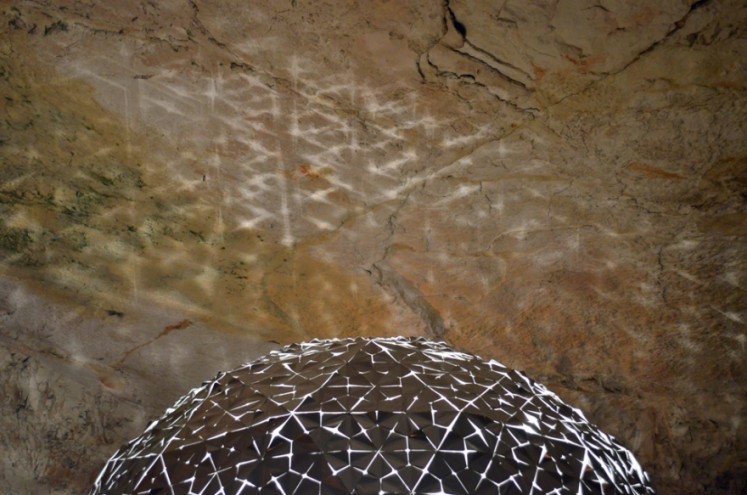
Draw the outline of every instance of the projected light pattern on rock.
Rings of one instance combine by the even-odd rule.
[[[596,493],[653,494],[646,474],[629,451],[588,422],[580,411],[567,405],[547,389],[503,365],[456,351],[445,343],[416,338],[359,339],[319,340],[285,347],[240,368],[223,374],[188,393],[138,437],[110,458],[93,488],[92,494],[155,493],[200,494],[370,494],[393,493],[464,494],[577,494]]]

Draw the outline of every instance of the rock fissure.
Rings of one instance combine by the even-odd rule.
[[[424,294],[413,284],[394,269],[389,266],[385,261],[379,261],[372,265],[374,275],[375,274],[377,283],[384,289],[395,294],[402,302],[421,318],[425,325],[429,337],[440,340],[444,339],[446,335],[447,329],[442,318],[438,312],[427,300]]]
[[[165,326],[161,332],[153,338],[134,347],[128,350],[114,363],[113,367],[117,368],[121,367],[130,356],[134,353],[145,347],[166,336],[170,333],[176,330],[181,330],[192,326],[193,322],[187,319],[185,319],[175,324]]]
[[[428,58],[427,59],[430,66],[434,68],[437,72],[437,76],[449,79],[455,79],[460,82],[476,86],[485,89],[487,93],[501,103],[505,104],[513,109],[533,118],[536,116],[534,112],[539,110],[539,108],[531,107],[523,107],[510,100],[508,96],[503,96],[495,92],[496,88],[481,82],[473,74],[467,73],[459,73],[447,70],[442,70]],[[450,50],[461,55],[467,56],[466,54],[450,48]]]
[[[665,43],[680,31],[686,24],[688,19],[695,11],[711,2],[711,0],[697,0],[691,6],[686,14],[677,20],[673,22],[672,28],[668,31],[659,39],[655,41],[645,48],[636,53],[632,58],[619,69],[612,72],[600,73],[598,78],[583,86],[580,90],[569,93],[547,107],[548,109],[556,106],[562,103],[569,98],[574,98],[584,94],[595,88],[601,83],[612,77],[618,76],[645,57],[651,53],[660,46]]]

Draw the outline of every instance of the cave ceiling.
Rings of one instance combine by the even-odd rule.
[[[366,336],[427,336],[515,368],[548,386],[635,453],[661,493],[736,493],[747,486],[745,439],[747,285],[747,6],[740,0],[580,1],[280,1],[94,1],[0,1],[0,344],[1,447],[13,453],[0,461],[0,492],[66,494],[84,492],[109,456],[184,392],[222,369],[231,369],[283,344],[318,338]]]

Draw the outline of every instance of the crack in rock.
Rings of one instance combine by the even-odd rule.
[[[465,38],[465,44],[470,50],[470,52],[455,49],[454,51],[464,56],[466,56],[484,65],[504,79],[509,83],[519,87],[528,93],[532,91],[527,84],[518,79],[507,74],[506,69],[514,71],[531,80],[530,75],[514,65],[500,59],[486,50],[477,46]],[[492,65],[489,61],[493,61]],[[505,67],[505,69],[500,68]]]
[[[694,11],[710,3],[713,0],[698,0],[691,5],[687,13],[678,20],[673,23],[673,27],[659,39],[644,49],[638,52],[631,60],[618,70],[610,72],[599,73],[600,77],[592,81],[579,90],[566,95],[559,99],[558,101],[547,107],[548,109],[556,106],[562,103],[567,99],[582,95],[610,77],[616,76],[620,74],[636,63],[659,46],[668,40],[683,28]]]
[[[421,291],[415,287],[412,283],[383,261],[372,264],[375,273],[376,281],[382,288],[391,290],[414,312],[419,315],[425,324],[429,337],[437,339],[444,339],[446,331],[445,325],[442,318],[438,312],[427,300]]]
[[[459,21],[451,8],[448,0],[443,2],[443,14],[442,19],[443,27],[441,37],[421,54],[416,63],[418,74],[423,81],[427,80],[427,75],[422,62],[424,54],[427,63],[435,72],[436,77],[455,79],[461,82],[474,85],[484,89],[492,96],[502,103],[533,118],[539,109],[532,107],[526,107],[518,104],[513,100],[530,97],[533,92],[518,76],[525,76],[531,80],[527,74],[508,63],[502,61],[494,55],[470,42],[467,38],[467,27]],[[494,84],[478,79],[479,68],[475,69],[475,75],[469,71],[456,72],[455,70],[445,70],[432,60],[431,53],[438,48],[457,55],[459,60],[486,68],[501,84]],[[456,33],[460,40],[460,46],[454,46],[444,40],[451,34]],[[510,75],[510,71],[518,73],[514,76]]]
[[[153,338],[126,351],[116,363],[117,366],[121,365],[128,359],[130,355],[142,348],[147,346],[159,339],[176,330],[181,330],[192,326],[193,322],[187,318],[175,324],[165,326],[163,330],[158,335]]]

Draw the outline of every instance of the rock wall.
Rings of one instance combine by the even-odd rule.
[[[747,487],[745,325],[747,318],[745,239],[747,232],[747,6],[738,0],[664,1],[331,1],[126,1],[115,2],[3,1],[0,44],[0,333],[1,446],[11,454],[0,465],[0,492],[82,493],[111,453],[186,390],[206,378],[287,342],[334,336],[428,335],[523,371],[545,384],[636,453],[661,493],[738,493]]]

